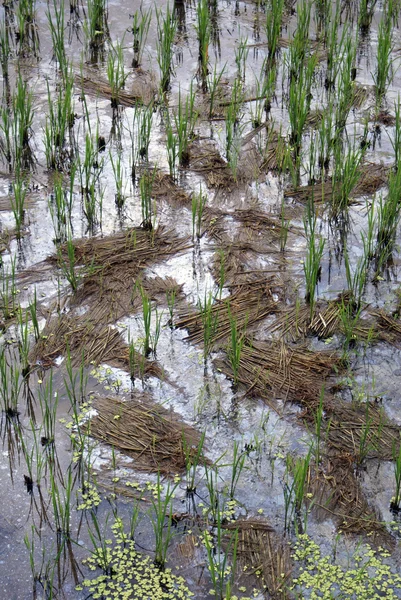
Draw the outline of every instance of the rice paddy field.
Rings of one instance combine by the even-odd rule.
[[[92,599],[346,599],[401,598],[401,288],[399,284],[401,193],[401,49],[400,0],[179,0],[167,2],[98,0],[4,0],[0,9],[1,104],[0,115],[0,598],[9,600]]]

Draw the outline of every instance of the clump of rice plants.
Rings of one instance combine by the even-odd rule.
[[[92,59],[96,62],[100,51],[104,44],[105,40],[108,36],[108,19],[107,0],[87,0],[86,17],[83,24],[83,27],[87,43],[91,51]]]
[[[110,43],[110,48],[107,60],[107,74],[108,80],[111,90],[111,104],[113,109],[117,109],[119,102],[119,94],[124,88],[128,73],[125,72],[124,66],[123,45],[123,41],[116,41],[114,45]]]
[[[203,91],[207,92],[207,82],[209,58],[209,50],[211,30],[210,24],[209,5],[208,0],[200,0],[197,4],[197,23],[195,26],[197,34],[199,46],[199,69]]]
[[[392,33],[393,31],[392,16],[388,7],[383,13],[382,17],[379,24],[378,34],[377,65],[373,77],[375,85],[376,106],[378,110],[382,103],[389,85],[390,85],[394,75],[392,64],[392,54],[393,48]]]
[[[173,67],[174,41],[177,28],[177,22],[174,14],[171,10],[169,5],[167,5],[166,14],[163,16],[161,9],[156,9],[158,41],[157,48],[157,60],[161,74],[160,87],[162,96],[169,90],[170,84],[170,78],[174,71]]]
[[[148,35],[150,25],[152,16],[152,10],[143,11],[141,6],[141,10],[136,10],[132,18],[133,49],[134,55],[132,62],[132,67],[137,68],[141,66],[144,49]]]

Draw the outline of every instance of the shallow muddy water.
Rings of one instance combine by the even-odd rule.
[[[311,598],[316,591],[323,598],[401,598],[400,518],[401,490],[400,410],[401,335],[398,275],[401,118],[400,90],[399,3],[339,2],[338,23],[334,3],[202,1],[148,2],[31,3],[21,0],[0,7],[0,61],[2,69],[2,101],[0,117],[0,363],[2,451],[0,457],[0,597],[9,599],[92,598]],[[386,51],[389,68],[379,95],[379,77]],[[171,48],[172,54],[163,90],[163,61]],[[334,47],[334,80],[329,84],[329,53]],[[373,11],[363,26],[363,8]],[[328,588],[318,578],[326,568]],[[172,27],[172,43],[162,42]],[[204,30],[203,69],[200,41]],[[391,37],[387,51],[383,31]],[[278,48],[270,53],[274,35]]]

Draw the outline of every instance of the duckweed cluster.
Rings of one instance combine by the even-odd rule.
[[[393,573],[390,568],[384,561],[390,554],[380,547],[377,552],[367,544],[360,547],[353,557],[353,568],[348,569],[332,563],[330,556],[322,556],[319,546],[308,537],[307,533],[299,536],[293,556],[294,562],[299,565],[299,576],[293,580],[292,590],[296,593],[295,597],[299,599],[307,598],[311,600],[320,599],[332,600],[333,598],[355,600],[370,600],[381,599],[394,600],[401,597],[401,577],[397,574]]]
[[[110,599],[127,600],[131,599],[140,600],[157,600],[166,599],[183,600],[191,598],[194,594],[188,588],[184,578],[173,574],[170,569],[161,570],[156,567],[149,556],[140,553],[136,550],[134,540],[128,539],[118,524],[112,528],[115,538],[114,546],[107,548],[107,569],[104,563],[105,555],[103,551],[94,551],[84,562],[92,572],[102,567],[103,573],[94,578],[87,578],[75,589],[80,590],[86,588],[93,599],[112,600]],[[112,540],[107,540],[107,543],[112,544]]]
[[[101,497],[98,490],[94,484],[87,482],[84,488],[78,489],[78,492],[81,496],[82,502],[77,506],[77,510],[82,510],[91,509],[97,507],[101,502]]]

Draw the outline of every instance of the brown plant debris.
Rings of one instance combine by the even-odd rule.
[[[313,494],[315,512],[323,518],[328,514],[336,519],[339,529],[346,533],[354,533],[358,535],[362,533],[374,535],[373,539],[376,543],[392,547],[394,543],[375,510],[369,505],[353,472],[353,463],[344,454],[343,459],[328,457],[311,480],[308,491]]]
[[[123,340],[119,331],[111,326],[103,325],[96,314],[76,316],[68,313],[57,316],[49,316],[40,339],[33,348],[29,356],[29,361],[31,365],[39,363],[45,368],[51,367],[57,357],[65,355],[68,349],[74,366],[80,365],[82,361],[87,365],[92,364],[97,365],[104,362],[114,367],[118,367],[130,371],[130,364],[129,347]],[[146,360],[140,353],[135,351],[134,362],[134,375],[153,375],[161,378],[162,372],[155,362]]]
[[[134,289],[137,279],[143,269],[151,264],[168,256],[176,254],[189,247],[187,240],[178,237],[174,234],[166,232],[161,228],[149,232],[139,228],[133,228],[104,238],[97,238],[83,239],[74,241],[75,255],[76,264],[87,268],[82,277],[77,291],[71,299],[71,306],[90,305],[91,311],[96,311],[99,321],[104,323],[113,322],[133,312],[141,305],[140,293]],[[57,263],[58,257],[51,257],[50,262]],[[62,254],[66,253],[65,246]]]
[[[350,200],[365,194],[372,194],[387,183],[388,168],[381,164],[367,163],[360,168],[358,182],[351,193]],[[291,187],[284,191],[284,198],[291,198],[298,202],[308,202],[312,195],[315,203],[321,203],[325,201],[330,201],[333,191],[333,185],[331,179],[320,181],[314,184],[303,186],[297,188]]]
[[[154,472],[159,472],[164,475],[173,475],[185,468],[184,437],[188,447],[197,446],[200,441],[200,435],[195,429],[185,424],[177,414],[153,403],[147,394],[137,392],[134,398],[126,401],[111,397],[98,399],[92,403],[98,414],[84,425],[91,436],[101,440],[133,458],[135,468],[141,471]]]
[[[243,332],[249,327],[277,310],[277,303],[273,298],[268,284],[266,280],[258,285],[246,287],[237,291],[227,299],[216,301],[211,308],[211,319],[215,325],[212,334],[212,343],[216,348],[225,346],[231,331],[231,324],[230,317],[236,321],[238,331]],[[201,312],[191,310],[181,314],[175,325],[180,328],[185,328],[189,330],[188,340],[196,344],[201,344],[204,340],[204,317]]]
[[[138,104],[142,104],[147,105],[151,103],[154,98],[156,89],[153,79],[149,74],[143,72],[138,74],[132,82],[130,90],[122,90],[118,91],[117,104],[127,107],[133,107]],[[77,75],[75,77],[77,82],[86,93],[95,96],[100,96],[112,100],[112,89],[108,82],[99,78],[98,74],[92,76],[94,77]]]
[[[359,404],[352,404],[336,399],[326,398],[323,403],[325,414],[325,420],[327,432],[327,443],[330,449],[330,455],[338,458],[350,460],[358,466],[366,459],[379,458],[383,460],[392,460],[394,451],[398,452],[400,441],[400,427],[393,423],[386,417],[384,409],[372,402],[367,401]]]
[[[258,583],[262,582],[268,592],[270,598],[277,600],[287,598],[286,587],[291,575],[290,546],[286,544],[266,521],[254,518],[240,519],[233,523],[223,524],[223,528],[229,531],[238,530],[238,542],[237,549],[238,571],[243,574],[246,567],[246,577],[260,572]],[[226,536],[232,537],[232,533]]]
[[[248,393],[252,392],[260,397],[273,408],[277,409],[274,400],[278,398],[295,402],[306,408],[315,410],[318,405],[321,391],[328,377],[334,373],[334,369],[341,370],[341,359],[335,352],[324,351],[316,352],[309,350],[304,346],[292,347],[282,341],[268,342],[246,342],[242,348],[238,376],[238,381],[246,387]],[[232,370],[228,360],[215,362],[228,376],[232,376]]]
[[[152,186],[152,196],[157,199],[161,199],[169,202],[170,203],[175,203],[181,205],[189,205],[191,202],[191,196],[185,192],[182,187],[177,185],[169,174],[160,171],[156,171]]]
[[[213,143],[209,141],[196,141],[191,144],[190,151],[190,168],[192,172],[203,174],[206,180],[207,185],[212,188],[223,188],[227,193],[237,186],[227,162],[223,159]]]

